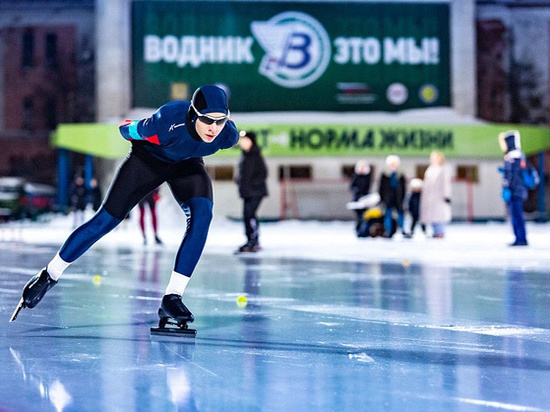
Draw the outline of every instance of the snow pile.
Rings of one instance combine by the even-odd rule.
[[[405,239],[398,234],[393,239],[375,238],[357,238],[354,233],[353,222],[326,222],[290,220],[270,223],[262,223],[260,227],[262,250],[255,255],[264,258],[297,258],[330,261],[371,262],[394,262],[407,265],[417,263],[448,266],[512,267],[526,269],[546,270],[550,265],[550,224],[527,223],[529,247],[508,247],[513,239],[510,223],[487,223],[479,224],[455,223],[448,225],[446,239],[432,239],[418,231],[412,239]],[[72,230],[72,216],[55,216],[44,222],[18,222],[0,225],[0,242],[19,242],[60,246]],[[213,221],[204,254],[231,255],[237,247],[245,242],[243,223],[217,216]],[[154,247],[152,240],[144,247],[136,213],[132,213],[131,218],[122,223],[119,227],[99,241],[96,247],[122,246],[133,248]],[[181,213],[160,218],[159,233],[167,248],[177,249],[183,235],[185,224]]]

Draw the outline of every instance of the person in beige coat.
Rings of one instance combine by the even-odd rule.
[[[433,238],[443,238],[445,235],[445,224],[451,221],[451,176],[449,171],[445,165],[445,158],[442,152],[433,151],[430,156],[430,164],[425,173],[423,183],[423,190],[420,205],[420,219],[422,224],[431,225],[433,229]]]

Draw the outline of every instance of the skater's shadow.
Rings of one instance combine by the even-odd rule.
[[[488,367],[497,367],[526,370],[550,371],[550,362],[546,362],[539,359],[525,357],[482,354],[474,354],[452,353],[429,351],[373,348],[373,349],[364,348],[360,351],[351,351],[338,345],[332,345],[290,342],[273,342],[215,338],[207,337],[201,338],[199,344],[226,348],[231,347],[244,349],[249,348],[270,351],[282,351],[337,355],[345,355],[351,359],[354,355],[359,356],[367,355],[377,361],[383,361],[402,362],[427,365],[464,366],[474,366],[479,368]]]
[[[136,321],[137,322],[125,323],[116,323],[94,324],[87,324],[68,326],[45,326],[23,330],[17,331],[17,335],[22,336],[28,333],[32,334],[39,333],[64,331],[69,332],[83,330],[93,330],[109,328],[125,328],[146,327],[148,328],[154,324],[150,325],[144,322]],[[84,336],[68,336],[43,335],[40,337],[80,337],[84,338]],[[100,339],[106,336],[101,334],[97,334],[88,338],[98,338]]]
[[[262,315],[258,312],[245,312],[239,315],[223,316],[201,316],[200,320],[200,324],[196,324],[197,329],[203,330],[210,329],[215,329],[221,327],[227,327],[245,323],[252,323],[265,321],[269,319],[266,315]]]

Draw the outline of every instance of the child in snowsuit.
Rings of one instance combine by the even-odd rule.
[[[352,200],[357,201],[361,198],[369,194],[371,185],[372,176],[371,169],[368,163],[363,160],[359,160],[355,165],[353,174],[351,178],[350,187],[352,194]],[[363,221],[363,216],[367,208],[363,209],[355,209],[356,217],[356,231],[357,233]]]
[[[395,155],[391,155],[386,158],[386,164],[387,168],[382,174],[380,179],[379,192],[381,200],[385,207],[384,228],[385,231],[384,236],[390,238],[392,237],[394,232],[393,227],[393,210],[397,215],[397,226],[403,230],[404,216],[403,206],[405,194],[405,175],[399,170],[401,163],[399,156]]]
[[[404,235],[407,238],[411,238],[414,234],[415,227],[419,220],[420,212],[420,203],[423,183],[421,179],[417,178],[413,178],[410,182],[410,193],[408,197],[407,204],[407,208],[410,214],[412,220],[411,222],[410,231]],[[424,232],[425,232],[425,226],[421,225]]]
[[[527,190],[523,182],[522,172],[526,169],[526,161],[524,153],[521,150],[519,131],[508,131],[499,134],[499,143],[501,148],[504,153],[504,162],[502,184],[503,189],[502,193],[502,197],[509,207],[512,226],[515,237],[515,241],[509,246],[528,246],[527,240],[523,207],[523,203],[527,198]]]

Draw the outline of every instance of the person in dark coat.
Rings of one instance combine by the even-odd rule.
[[[73,227],[75,228],[84,222],[84,218],[85,211],[88,201],[88,196],[87,189],[85,185],[85,180],[81,175],[77,174],[73,182],[71,189],[71,206],[73,213]]]
[[[352,200],[357,201],[364,196],[368,195],[370,192],[372,177],[371,169],[368,163],[364,160],[360,160],[355,164],[354,171],[351,177],[350,188],[352,195]],[[361,209],[355,209],[356,217],[356,232],[358,231],[363,221],[364,212],[366,211],[366,207]]]
[[[92,208],[94,212],[98,211],[101,206],[102,200],[102,194],[97,177],[96,179],[95,177],[91,179],[90,184],[90,194],[91,198]]]
[[[504,153],[504,161],[502,185],[503,189],[502,194],[503,200],[507,203],[509,207],[512,226],[515,237],[515,241],[510,246],[528,246],[523,207],[524,202],[527,198],[528,193],[523,181],[522,173],[526,168],[526,161],[524,153],[521,150],[519,131],[514,130],[505,132],[499,134],[499,143],[501,148]]]
[[[240,136],[239,144],[242,150],[239,166],[238,176],[236,182],[238,185],[239,195],[243,200],[243,217],[247,242],[238,249],[238,252],[255,252],[260,250],[259,237],[259,224],[256,214],[261,202],[264,197],[268,196],[268,192],[266,183],[267,175],[267,168],[260,149],[256,141],[256,136],[254,132],[241,132]]]
[[[411,225],[408,233],[404,234],[404,237],[408,238],[412,238],[417,223],[418,223],[420,215],[420,205],[422,192],[423,180],[418,178],[413,178],[410,182],[410,192],[407,201],[407,209],[410,214],[411,218]],[[421,224],[422,230],[425,234],[426,229],[424,224]]]
[[[386,158],[386,168],[380,177],[379,192],[381,200],[385,207],[384,228],[384,237],[391,238],[396,231],[393,213],[395,209],[397,216],[397,226],[403,230],[404,216],[404,211],[403,206],[406,189],[405,188],[405,175],[399,170],[401,163],[399,156],[395,155],[391,155]]]

